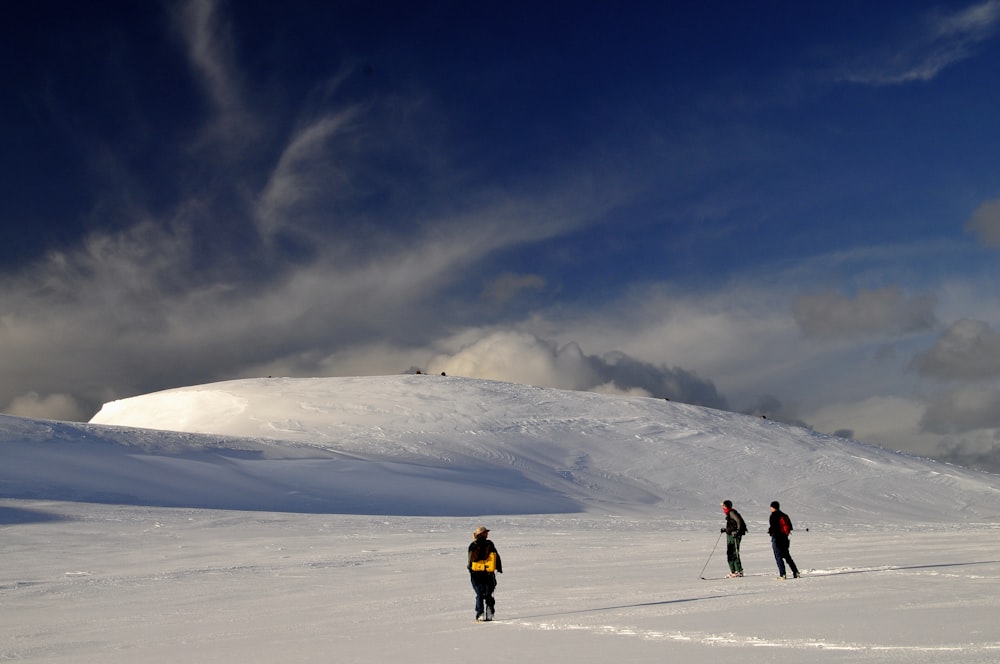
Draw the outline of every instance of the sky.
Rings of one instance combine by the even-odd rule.
[[[1000,185],[992,159],[1000,147],[1000,90],[991,84],[1000,54],[1000,2],[769,3],[766,7],[701,3],[506,3],[502,8],[454,3],[206,2],[2,3],[5,19],[0,49],[0,221],[0,411],[19,416],[86,421],[108,400],[179,386],[255,376],[353,376],[423,371],[601,392],[655,396],[766,417],[1000,473],[1000,297],[996,292],[1000,238]]]

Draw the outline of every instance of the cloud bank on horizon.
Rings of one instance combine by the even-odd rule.
[[[166,388],[248,376],[371,375],[423,370],[582,390],[655,396],[766,416],[1000,472],[1000,298],[997,294],[1000,192],[993,162],[1000,140],[995,120],[1000,94],[988,85],[1000,48],[1000,0],[944,8],[929,2],[892,2],[873,7],[634,7],[626,11],[542,8],[473,8],[453,3],[367,7],[250,7],[215,1],[66,8],[55,22],[44,6],[22,5],[11,10],[16,32],[2,46],[0,75],[12,101],[0,109],[5,136],[0,183],[0,410],[22,416],[86,421],[105,401]]]

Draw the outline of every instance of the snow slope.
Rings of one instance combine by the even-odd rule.
[[[721,498],[729,497],[766,515],[769,501],[781,498],[812,519],[866,522],[900,518],[930,521],[1000,521],[999,478],[757,418],[655,399],[618,397],[441,376],[417,375],[355,378],[241,380],[165,391],[106,404],[91,423],[172,430],[241,438],[213,444],[213,457],[183,458],[181,451],[199,451],[205,443],[192,437],[173,452],[145,458],[197,478],[198,464],[209,464],[241,491],[243,509],[293,509],[301,511],[411,514],[542,513],[599,510],[703,517],[714,513]],[[217,496],[196,496],[185,486],[189,502],[224,507]],[[359,495],[359,487],[380,485],[377,495]],[[482,504],[472,506],[465,496],[475,490]],[[143,504],[164,504],[162,496],[151,496]],[[247,491],[247,482],[258,483],[259,491]]]
[[[242,380],[177,389],[110,403],[87,425],[0,416],[0,660],[39,662],[367,662],[404,659],[416,663],[465,662],[475,652],[494,662],[957,662],[1000,662],[1000,478],[750,417],[652,399],[614,397],[475,380],[421,375],[367,378]],[[463,554],[473,527],[486,522],[504,558],[495,624],[475,625]],[[766,532],[767,503],[778,498],[796,523],[792,551],[805,576],[778,582]],[[732,498],[751,526],[742,548],[747,577],[727,580],[719,501]]]

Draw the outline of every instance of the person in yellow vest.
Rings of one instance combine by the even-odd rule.
[[[502,565],[500,556],[493,542],[487,538],[490,531],[483,526],[479,526],[473,533],[473,540],[468,549],[468,563],[467,568],[470,574],[471,583],[476,593],[476,600],[475,609],[477,622],[492,621],[495,611],[495,601],[493,594],[497,584],[496,573],[502,573]]]

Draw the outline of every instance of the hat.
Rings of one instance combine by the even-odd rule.
[[[722,505],[726,507],[727,508],[732,508],[732,501],[727,499],[723,501]]]
[[[775,509],[779,509],[780,507],[780,505],[778,501],[774,501],[770,503],[770,507],[771,507]]]
[[[473,538],[477,538],[482,535],[488,534],[491,531],[484,526],[478,526],[473,533]]]

